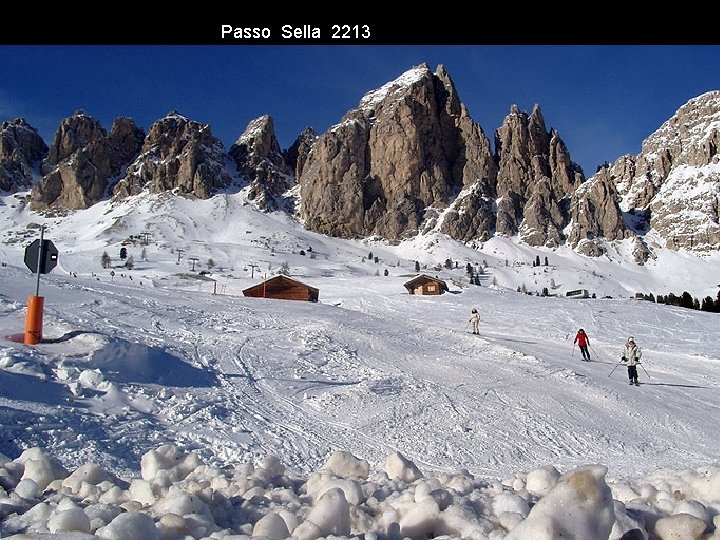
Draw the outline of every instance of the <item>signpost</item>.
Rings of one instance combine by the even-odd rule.
[[[45,227],[43,224],[40,234],[40,238],[32,242],[25,250],[24,261],[27,267],[37,275],[35,295],[28,297],[28,306],[26,318],[24,338],[23,342],[27,345],[34,345],[40,343],[42,339],[42,330],[44,298],[39,295],[40,274],[48,273],[54,269],[57,264],[58,250],[50,240],[43,240]]]

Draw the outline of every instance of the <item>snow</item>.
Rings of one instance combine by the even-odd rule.
[[[428,75],[429,71],[428,66],[423,64],[412,68],[408,70],[395,79],[372,91],[366,93],[360,101],[359,108],[363,110],[373,110],[379,103],[396,93],[399,94],[405,93],[406,88],[421,80]]]
[[[632,262],[630,241],[608,244],[608,256],[591,260],[566,249],[532,249],[508,238],[495,238],[472,248],[431,233],[398,244],[332,239],[306,231],[286,215],[259,213],[238,194],[223,194],[204,201],[148,195],[98,205],[62,218],[44,218],[21,207],[22,195],[2,198],[0,221],[4,229],[0,278],[0,537],[19,539],[204,538],[317,538],[620,539],[626,532],[636,538],[720,539],[720,469],[717,434],[720,430],[718,315],[631,299],[636,291],[717,296],[719,255],[664,251],[641,268]],[[40,222],[60,252],[57,269],[41,277],[40,294],[45,297],[42,344],[31,346],[14,341],[23,332],[27,297],[34,294],[36,277],[22,265],[24,246],[37,237]],[[321,290],[318,303],[242,297],[241,290],[277,273],[285,263],[292,277]],[[409,295],[402,285],[416,275],[415,260],[425,273],[445,279],[451,292],[435,297]],[[630,334],[644,352],[639,387],[630,386],[618,354]],[[582,362],[572,341],[580,326],[589,334],[592,362]],[[468,320],[473,306],[481,312],[480,336],[470,334]],[[483,269],[481,287],[469,285],[465,265]],[[122,269],[118,254],[122,240],[136,266]],[[588,288],[598,298],[566,299],[565,291]],[[555,282],[550,298],[518,293],[519,285],[534,293]],[[103,250],[111,254],[114,276],[99,264]],[[142,247],[137,236],[149,232],[150,244]],[[449,257],[458,268],[443,267]],[[530,265],[537,254],[543,265]]]

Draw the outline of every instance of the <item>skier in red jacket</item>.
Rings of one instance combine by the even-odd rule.
[[[586,361],[590,361],[590,355],[588,350],[589,342],[589,338],[582,327],[576,335],[574,342],[578,345],[583,357],[582,360]]]

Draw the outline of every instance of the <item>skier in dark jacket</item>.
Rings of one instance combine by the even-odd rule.
[[[590,354],[588,350],[589,342],[589,338],[582,327],[575,336],[574,344],[578,345],[583,357],[582,360],[586,361],[590,361]]]

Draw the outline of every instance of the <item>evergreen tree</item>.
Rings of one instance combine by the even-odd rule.
[[[215,263],[213,259],[211,258],[209,258],[206,264],[208,269],[208,270],[212,270],[215,266]]]
[[[373,253],[371,252],[369,252],[368,256],[368,260],[373,260],[374,256],[373,258]]]
[[[681,297],[680,306],[683,307],[691,309],[693,308],[693,299],[691,295],[686,291],[684,291]]]
[[[100,260],[102,269],[106,269],[109,268],[111,264],[111,259],[107,252],[105,250],[102,255]]]
[[[447,258],[444,265],[446,269],[451,269],[452,267],[452,260],[451,258]]]
[[[417,261],[415,261],[415,271],[418,272],[420,271],[420,263]]]
[[[539,255],[536,255],[535,264],[535,266],[540,266],[540,259]]]
[[[125,266],[128,270],[132,270],[134,267],[134,260],[131,254],[126,260],[125,265]]]
[[[548,266],[549,265],[547,255],[544,260],[545,267],[546,266]]]
[[[141,251],[141,255],[140,255],[142,260],[147,260],[147,254],[146,249],[144,246],[143,249]]]
[[[388,276],[389,274],[389,273],[388,269],[385,269],[384,272],[384,276]]]

